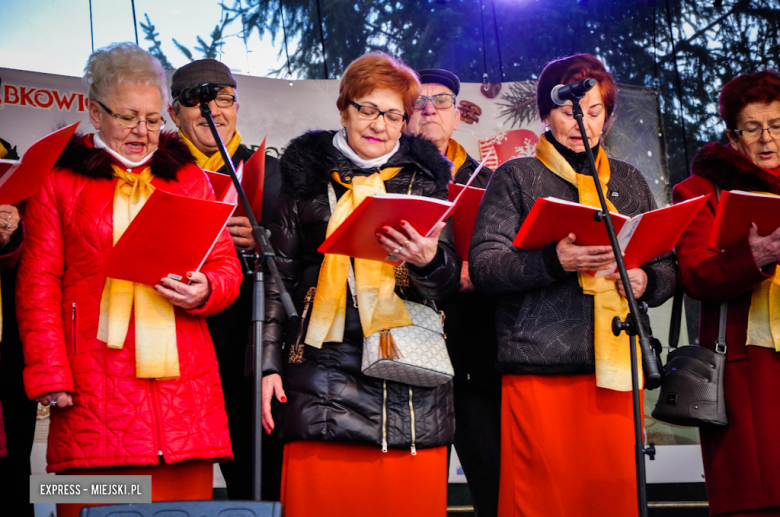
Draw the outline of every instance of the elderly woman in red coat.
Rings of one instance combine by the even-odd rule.
[[[719,200],[717,190],[740,190],[780,194],[780,73],[768,70],[739,76],[725,85],[720,95],[720,114],[726,125],[729,145],[714,143],[702,148],[694,159],[691,176],[674,188],[674,201],[679,202],[705,194],[712,194],[708,203],[685,232],[677,247],[682,283],[688,295],[701,302],[700,345],[713,349],[718,332],[720,303],[728,302],[727,341],[727,363],[725,373],[725,398],[729,422],[727,428],[701,429],[703,461],[711,515],[743,515],[780,516],[780,396],[780,336],[773,336],[769,318],[779,316],[777,304],[780,298],[776,268],[780,255],[780,229],[766,236],[759,235],[754,225],[746,239],[729,249],[721,250],[708,245]]]
[[[98,50],[89,57],[84,78],[89,87],[89,117],[97,133],[72,138],[46,183],[27,204],[27,238],[17,281],[18,315],[25,356],[24,382],[29,397],[52,408],[47,457],[49,473],[152,475],[153,499],[211,499],[213,462],[233,458],[215,352],[204,316],[221,311],[236,299],[242,274],[228,232],[223,232],[199,272],[187,272],[189,283],[163,279],[154,287],[105,277],[99,270],[104,259],[154,189],[201,199],[214,199],[212,187],[183,142],[173,134],[161,132],[167,91],[165,72],[158,61],[135,45],[124,43]],[[79,505],[58,505],[58,516],[77,515]]]

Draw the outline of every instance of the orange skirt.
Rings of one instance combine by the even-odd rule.
[[[619,392],[595,387],[595,374],[583,375],[504,375],[502,381],[501,459],[498,516],[503,517],[626,516],[638,514],[632,396],[631,392]]]
[[[317,441],[300,441],[286,444],[284,448],[281,493],[285,517],[364,517],[368,515],[372,517],[446,517],[447,497],[447,446],[429,449],[417,449],[417,456],[412,456],[409,449],[390,449],[384,454],[379,446]]]
[[[201,500],[211,500],[213,496],[213,459],[194,459],[171,464],[147,465],[133,465],[109,467],[77,468],[67,470],[57,474],[61,475],[152,475],[152,501]],[[57,517],[78,517],[82,508],[86,506],[98,506],[95,504],[57,504]]]

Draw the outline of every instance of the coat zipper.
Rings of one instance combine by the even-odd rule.
[[[153,379],[149,379],[150,387],[152,394],[152,402],[155,421],[155,427],[157,432],[158,446],[158,456],[164,460],[164,457],[162,449],[163,440],[162,437],[162,432],[160,426],[160,418],[158,397],[156,389],[156,381]]]
[[[383,382],[383,395],[382,418],[382,453],[388,453],[387,440],[387,392],[386,379]]]
[[[409,403],[411,422],[411,455],[413,456],[417,455],[416,448],[415,420],[415,416],[413,402],[413,390],[411,386],[409,386]]]
[[[72,301],[72,348],[74,354],[78,353],[77,344],[77,305],[76,301]]]

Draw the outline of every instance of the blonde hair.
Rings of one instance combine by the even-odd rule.
[[[89,87],[88,96],[90,100],[100,100],[104,101],[114,93],[116,88],[122,84],[137,84],[155,87],[159,91],[163,107],[167,104],[167,80],[164,68],[156,58],[136,45],[128,42],[113,44],[97,50],[91,54],[85,67],[83,81]]]

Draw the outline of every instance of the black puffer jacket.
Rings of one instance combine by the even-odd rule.
[[[382,444],[383,381],[363,375],[361,371],[362,344],[363,338],[358,311],[348,302],[343,343],[325,343],[321,349],[303,345],[303,357],[283,366],[288,360],[291,343],[306,332],[302,325],[289,325],[274,282],[267,282],[266,322],[264,336],[264,374],[281,373],[288,402],[283,405],[279,424],[282,441],[311,440],[328,440],[377,444]],[[292,141],[281,158],[282,189],[270,226],[272,244],[277,252],[276,265],[301,314],[308,289],[316,286],[323,255],[316,250],[324,240],[330,215],[327,193],[330,172],[338,170],[346,183],[353,175],[368,175],[378,171],[359,169],[332,146],[333,132],[310,132]],[[387,442],[390,447],[403,448],[412,446],[412,421],[414,421],[414,444],[418,449],[450,444],[454,433],[452,382],[434,388],[412,387],[387,381]],[[449,165],[430,141],[419,137],[403,136],[399,150],[385,166],[403,166],[402,171],[384,184],[388,193],[406,193],[413,178],[411,194],[446,199],[450,172]],[[412,290],[426,299],[440,299],[456,291],[459,283],[459,268],[450,233],[442,232],[437,257],[425,268],[410,267]],[[344,193],[345,188],[333,181],[338,198]],[[410,396],[414,412],[410,412]]]

